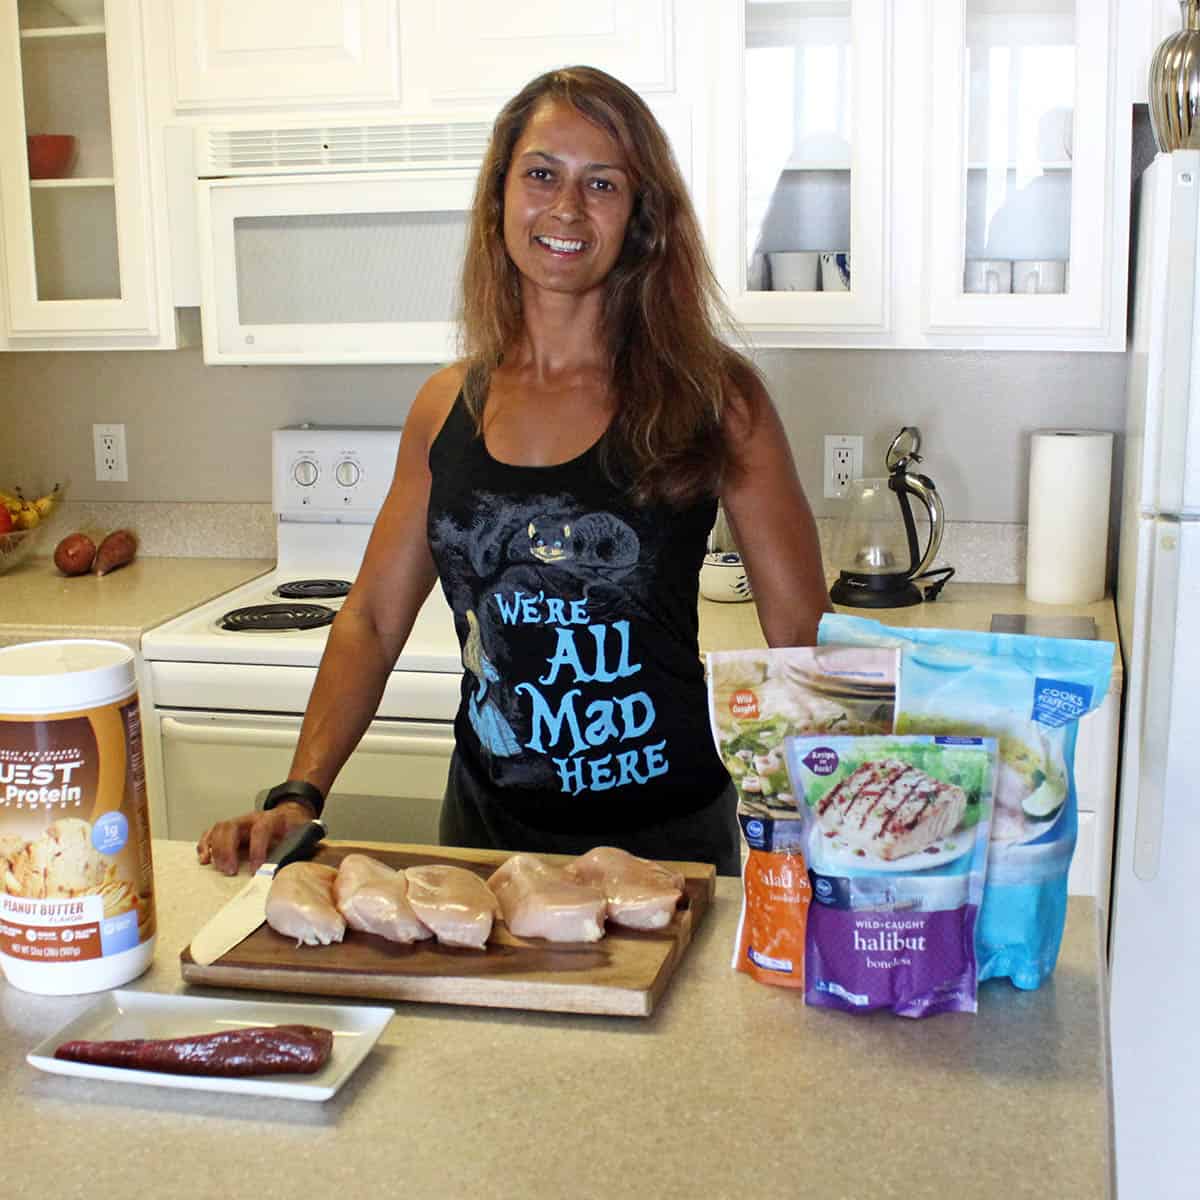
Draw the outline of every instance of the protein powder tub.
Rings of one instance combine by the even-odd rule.
[[[82,639],[36,642],[0,649],[0,965],[10,984],[29,992],[60,995],[91,992],[122,985],[149,968],[156,940],[152,865],[141,731],[132,651],[119,643]]]

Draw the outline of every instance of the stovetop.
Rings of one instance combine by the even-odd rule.
[[[292,666],[317,666],[325,647],[329,626],[344,600],[344,595],[313,597],[312,581],[341,579],[348,593],[350,581],[342,573],[277,568],[271,572],[222,595],[147,632],[142,639],[143,656],[150,661],[254,664]],[[440,588],[436,586],[420,611],[395,670],[462,674],[461,655],[450,612]],[[285,614],[303,614],[302,628],[274,628]],[[280,596],[304,595],[302,602]],[[239,614],[237,621],[229,621],[232,613]]]
[[[332,620],[341,607],[363,559],[375,519],[392,479],[401,432],[396,428],[323,427],[304,425],[274,431],[272,442],[272,494],[276,523],[277,564],[274,570],[147,632],[142,639],[143,656],[152,664],[234,664],[317,667],[324,650]],[[395,670],[461,675],[462,663],[452,616],[439,586],[434,589],[419,613]]]

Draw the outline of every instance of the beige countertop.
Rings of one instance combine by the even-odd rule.
[[[647,1020],[403,1004],[366,1061],[335,1098],[323,1104],[97,1082],[40,1073],[24,1063],[25,1052],[94,1002],[92,997],[32,997],[0,982],[0,1119],[24,1147],[20,1171],[6,1173],[6,1197],[83,1196],[119,1200],[163,1185],[182,1198],[403,1194],[429,1198],[652,1197],[656,1200],[810,1196],[839,1200],[964,1200],[1017,1197],[1098,1200],[1109,1193],[1110,1151],[1101,972],[1095,909],[1090,900],[1072,898],[1058,971],[1039,992],[1022,993],[997,980],[982,986],[978,1014],[946,1014],[919,1021],[806,1009],[797,993],[756,983],[728,968],[738,911],[739,881],[720,879],[715,900],[655,1013]],[[154,846],[160,931],[154,966],[131,987],[158,993],[183,993],[177,954],[198,927],[241,883],[197,866],[191,844],[158,841]],[[206,988],[193,994],[238,996]]]
[[[900,627],[920,627],[989,631],[992,615],[998,613],[1054,617],[1069,616],[1091,616],[1096,622],[1098,638],[1119,645],[1115,608],[1110,597],[1091,604],[1074,606],[1038,604],[1027,599],[1023,586],[1018,584],[958,583],[952,581],[946,585],[937,600],[907,607],[876,610],[836,606],[836,611]],[[700,644],[704,651],[746,648],[765,644],[753,602],[720,603],[701,599],[700,604]],[[1120,692],[1122,684],[1122,661],[1119,651],[1114,656],[1112,690]]]
[[[0,645],[58,637],[107,637],[137,648],[143,632],[272,568],[273,561],[258,559],[185,558],[143,557],[103,577],[88,575],[70,578],[60,574],[49,558],[33,557],[0,577]]]
[[[113,637],[137,648],[141,633],[272,568],[272,561],[261,559],[179,558],[144,557],[106,576],[63,577],[48,558],[34,558],[0,576],[0,645],[51,637],[76,636]],[[993,613],[1093,616],[1100,639],[1118,643],[1114,605],[1110,599],[1076,607],[1042,605],[1028,601],[1021,584],[949,583],[936,601],[897,609],[869,610],[838,607],[838,611],[877,619],[886,624],[988,630]],[[723,604],[702,599],[699,603],[701,649],[705,651],[761,646],[764,641],[753,602]],[[1120,691],[1121,657],[1114,658],[1113,689]]]

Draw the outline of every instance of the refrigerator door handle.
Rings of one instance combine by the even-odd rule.
[[[1141,683],[1143,699],[1140,738],[1141,743],[1133,859],[1134,872],[1143,881],[1153,881],[1158,875],[1161,856],[1169,740],[1172,714],[1172,677],[1175,649],[1180,562],[1178,521],[1159,519],[1156,530],[1151,587],[1150,620],[1145,632],[1148,649],[1145,676]]]

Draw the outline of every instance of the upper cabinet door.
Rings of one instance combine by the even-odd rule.
[[[181,112],[216,108],[391,101],[398,99],[397,0],[229,0],[169,0],[174,48],[176,106]]]
[[[751,329],[756,344],[767,346],[825,344],[829,334],[878,336],[888,323],[889,238],[888,107],[890,8],[874,0],[792,0],[770,3],[713,0],[709,7],[711,76],[708,115],[713,133],[709,146],[706,213],[716,271],[738,320]]]
[[[933,0],[930,7],[932,118],[927,156],[929,177],[925,239],[926,285],[925,330],[935,345],[943,334],[951,345],[965,334],[986,334],[988,344],[1109,349],[1123,348],[1126,265],[1124,251],[1128,212],[1128,116],[1117,122],[1118,102],[1129,100],[1127,89],[1116,85],[1115,52],[1116,0]],[[1117,154],[1124,154],[1125,172],[1117,170]]]
[[[156,304],[154,221],[143,87],[142,43],[137,0],[97,0],[70,6],[76,21],[41,0],[10,1],[0,9],[0,203],[2,210],[6,301],[5,330],[14,348],[25,337],[61,345],[156,345],[160,324]],[[162,335],[173,341],[173,328]],[[48,141],[38,135],[60,135]]]
[[[524,0],[519,6],[487,0],[413,0],[404,4],[402,48],[405,104],[419,107],[458,103],[476,107],[508,99],[531,79],[554,67],[583,63],[610,72],[641,93],[669,91],[674,87],[674,0]]]

